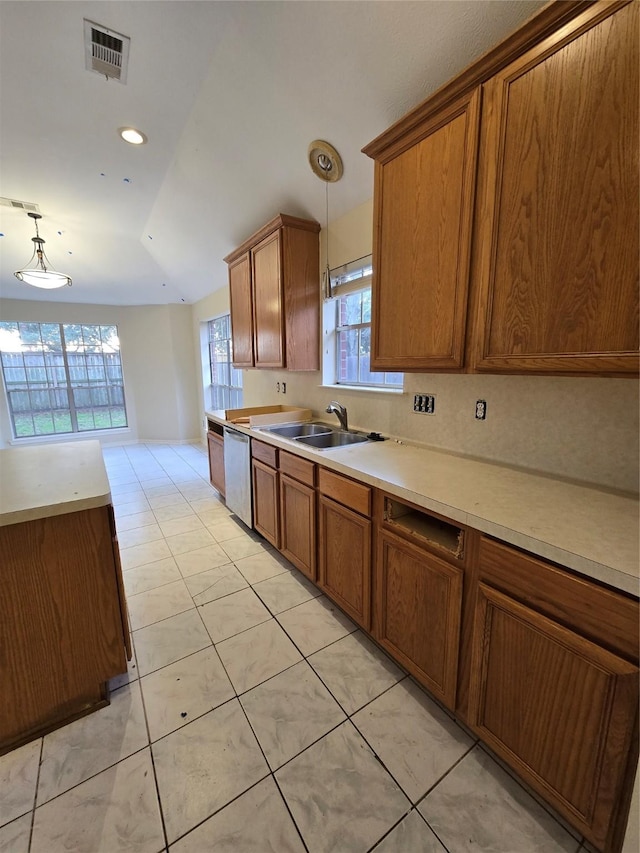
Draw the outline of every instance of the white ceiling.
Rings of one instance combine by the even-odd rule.
[[[268,0],[120,0],[88,2],[81,0],[0,0],[0,196],[38,204],[43,216],[39,227],[52,266],[73,276],[73,287],[45,292],[16,281],[13,271],[26,265],[32,250],[33,224],[24,212],[0,206],[0,295],[9,298],[125,305],[195,302],[227,283],[223,257],[278,212],[325,220],[325,186],[307,166],[307,144],[320,137],[332,143],[344,158],[344,178],[328,189],[331,220],[372,197],[373,165],[361,148],[538,9],[542,0],[343,0],[294,0],[285,3]],[[131,37],[128,79],[124,86],[85,69],[82,22],[84,18]],[[149,136],[149,144],[136,148],[119,140],[117,128],[133,124]]]

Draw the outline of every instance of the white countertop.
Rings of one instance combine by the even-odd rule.
[[[0,450],[0,526],[8,525],[108,505],[111,501],[110,489],[100,444],[97,440],[89,440],[56,444],[38,445]]]
[[[637,596],[640,590],[639,521],[639,503],[635,498],[509,467],[396,441],[370,442],[324,451],[313,449],[265,431],[233,424],[233,428],[253,437],[287,450],[412,502],[585,575]],[[222,424],[226,423],[223,412],[208,412],[207,416]]]

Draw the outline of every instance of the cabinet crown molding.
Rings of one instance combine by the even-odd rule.
[[[525,52],[549,36],[557,33],[560,28],[594,6],[594,0],[552,0],[537,13],[495,46],[485,53],[392,125],[362,149],[363,153],[375,160],[391,146],[417,126],[421,125],[432,113],[437,112],[453,100],[465,95],[485,82]],[[633,0],[614,0],[607,4],[607,15],[616,8],[626,5]]]
[[[245,254],[255,245],[278,229],[287,226],[295,228],[299,230],[305,230],[314,233],[319,233],[321,229],[321,225],[316,221],[292,216],[286,214],[280,213],[248,238],[244,242],[228,255],[224,257],[224,261],[228,264],[237,260]]]

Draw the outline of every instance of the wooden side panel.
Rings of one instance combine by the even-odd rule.
[[[253,508],[253,520],[254,528],[276,548],[280,548],[280,520],[278,496],[278,482],[279,476],[278,472],[254,458],[252,462]]]
[[[111,504],[108,508],[108,514],[112,540],[112,549],[116,581],[118,593],[119,606],[125,651],[127,660],[131,661],[133,653],[127,602],[122,573],[122,569],[116,527],[115,516],[113,507]]]
[[[463,570],[458,568],[386,531],[378,531],[377,577],[376,581],[378,640],[387,650],[439,699],[452,709],[455,708],[463,582]]]
[[[372,488],[323,468],[319,468],[318,475],[318,488],[320,492],[347,506],[366,516],[370,516],[372,509]]]
[[[256,367],[285,367],[284,332],[282,290],[281,242],[279,230],[258,244],[251,252],[251,266],[253,285],[254,311],[254,355]]]
[[[0,749],[27,732],[49,727],[85,710],[101,699],[101,683],[127,670],[122,619],[108,506],[0,528],[0,550],[2,554],[2,582],[0,586],[0,669],[2,676],[0,695]]]
[[[297,482],[283,473],[280,477],[281,549],[282,554],[310,579],[315,581],[316,577],[316,497],[314,489]]]
[[[638,696],[638,668],[483,584],[479,588],[475,625],[471,691],[471,722],[484,740],[555,806],[595,844],[604,847],[621,790],[637,714]]]
[[[367,630],[371,628],[371,521],[321,495],[319,499],[319,583],[323,590],[359,624]]]
[[[254,363],[253,340],[253,301],[251,283],[251,268],[250,257],[248,252],[229,265],[230,309],[232,333],[233,361],[234,366],[238,368],[252,367]]]
[[[224,441],[223,437],[209,431],[207,435],[208,441],[209,469],[210,475],[210,482],[224,498],[225,491],[224,452]]]
[[[613,5],[597,4],[567,28],[521,57],[486,85],[483,104],[482,189],[478,220],[480,314],[476,368],[486,370],[525,372],[638,373],[639,173],[638,169],[639,59],[638,3],[632,3],[612,14]]]
[[[284,320],[286,347],[286,366],[289,371],[318,370],[320,366],[320,292],[319,269],[319,237],[317,232],[289,227],[284,227],[282,238],[283,281],[284,299]]]
[[[422,130],[422,138],[398,151],[398,146],[376,165],[372,339],[371,367],[375,370],[422,370],[430,368],[458,369],[463,366],[471,241],[471,223],[474,199],[481,94],[477,91],[464,97],[427,122]]]

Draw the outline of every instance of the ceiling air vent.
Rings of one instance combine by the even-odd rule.
[[[24,202],[18,200],[0,197],[0,206],[3,206],[27,212],[39,213],[40,211],[38,204]]]
[[[103,75],[108,79],[114,79],[124,84],[127,78],[130,38],[85,19],[84,20],[85,64],[87,69]]]

